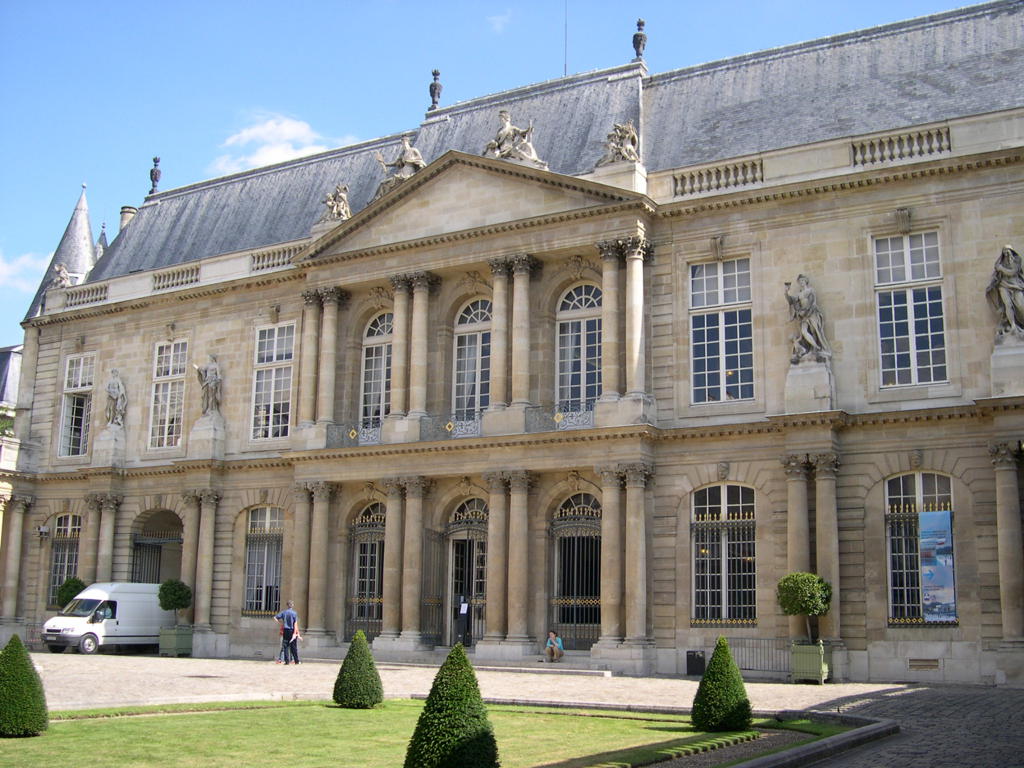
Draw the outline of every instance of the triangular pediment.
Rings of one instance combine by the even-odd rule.
[[[478,157],[450,151],[402,184],[349,219],[319,236],[296,259],[300,261],[319,258],[329,254],[358,251],[461,232],[486,231],[490,228],[514,222],[535,220],[579,210],[613,206],[644,199],[642,194],[501,160]]]

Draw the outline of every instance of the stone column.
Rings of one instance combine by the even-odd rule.
[[[203,489],[198,492],[200,503],[200,513],[197,554],[195,596],[195,624],[198,629],[208,631],[212,629],[211,622],[215,529],[217,505],[221,495],[211,489]]]
[[[405,275],[397,275],[390,278],[394,290],[392,348],[391,406],[390,413],[395,416],[404,416],[408,408],[409,335],[410,279]]]
[[[337,339],[338,311],[348,297],[347,293],[336,287],[330,287],[319,290],[323,306],[322,329],[320,342],[318,384],[317,423],[333,424],[335,420],[335,388],[337,361]]]
[[[512,258],[513,280],[512,342],[512,405],[524,407],[530,404],[530,284],[531,274],[536,265],[536,260],[525,253]]]
[[[510,490],[508,537],[508,627],[507,640],[512,641],[529,642],[527,611],[529,583],[528,548],[528,499],[532,478],[528,471],[516,471],[509,474]]]
[[[34,499],[30,496],[15,495],[6,503],[5,519],[10,518],[6,524],[7,552],[4,574],[2,613],[3,619],[12,620],[18,616],[19,579],[21,571],[21,559],[23,543],[24,519]]]
[[[653,472],[653,467],[646,463],[625,465],[626,491],[625,604],[626,643],[633,645],[648,645],[647,626],[647,568],[646,545],[646,491],[647,479]]]
[[[300,618],[300,631],[309,619],[308,611],[310,560],[310,529],[311,507],[309,486],[305,483],[296,483],[294,487],[294,505],[291,560],[291,594],[287,599],[291,599]]]
[[[644,294],[644,261],[650,249],[650,243],[642,237],[630,237],[625,242],[626,276],[626,315],[625,319],[626,345],[626,384],[627,396],[641,398],[646,396],[645,367]]]
[[[303,292],[304,305],[302,329],[302,341],[300,363],[299,394],[299,426],[308,426],[314,424],[317,390],[317,359],[319,348],[319,332],[321,308],[321,300],[319,292],[313,288]]]
[[[841,613],[838,522],[836,492],[836,476],[840,461],[836,453],[818,454],[814,457],[816,497],[816,558],[818,575],[830,583],[833,591],[830,610],[827,615],[819,618],[819,638],[841,640]]]
[[[610,467],[596,469],[602,480],[601,561],[601,579],[600,592],[601,614],[601,635],[599,639],[600,644],[614,645],[622,642],[623,636],[622,618],[623,584],[622,522],[621,499],[622,476],[620,472]]]
[[[602,400],[617,400],[620,395],[619,384],[620,380],[619,295],[619,284],[621,256],[621,249],[618,241],[603,241],[598,244],[602,259]]]
[[[80,541],[78,575],[88,586],[96,581],[97,552],[99,536],[99,527],[101,512],[101,504],[99,495],[91,493],[85,496],[86,513]]]
[[[387,493],[384,545],[384,557],[382,595],[382,637],[396,638],[400,633],[402,610],[401,600],[402,594],[403,485],[395,478],[383,482]]]
[[[504,639],[507,626],[506,622],[508,593],[507,586],[508,564],[508,541],[507,536],[508,512],[505,475],[499,472],[494,472],[483,475],[489,489],[488,508],[488,527],[486,577],[486,626],[484,640],[499,641]]]
[[[326,629],[327,564],[330,539],[328,527],[330,500],[333,489],[332,483],[319,481],[310,484],[313,498],[312,521],[310,531],[309,575],[308,586],[308,615],[305,626],[313,633],[324,633]]]
[[[199,528],[199,498],[198,491],[190,490],[181,494],[184,506],[182,554],[180,579],[194,591],[196,586],[196,568],[198,548]],[[185,612],[185,621],[190,624],[194,622],[195,601]]]
[[[431,480],[423,477],[411,477],[404,481],[406,492],[402,570],[402,639],[410,641],[419,645],[421,638],[422,568],[423,542],[423,507],[424,497],[431,485]]]
[[[787,493],[787,573],[798,572],[808,572],[810,568],[810,552],[808,508],[807,465],[805,455],[787,454],[780,459],[786,473]],[[789,616],[789,631],[791,638],[805,637],[805,620],[799,616]]]
[[[429,296],[432,285],[437,282],[436,278],[428,272],[421,272],[411,275],[413,290],[412,322],[411,326],[410,355],[409,416],[426,416],[426,409],[429,340],[428,336]]]
[[[490,410],[503,410],[508,404],[508,280],[511,264],[505,259],[494,259],[489,262],[493,279],[491,337],[491,353]]]
[[[112,566],[117,512],[123,497],[115,494],[102,494],[100,500],[102,513],[100,521],[97,550],[96,582],[112,582]]]
[[[1021,512],[1017,473],[1017,457],[1014,444],[1000,443],[988,447],[995,471],[996,491],[996,512],[998,551],[998,566],[1003,640],[1021,640],[1024,636],[1024,556],[1022,542]]]

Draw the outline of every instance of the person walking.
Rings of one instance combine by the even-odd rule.
[[[293,601],[288,600],[286,609],[281,611],[274,617],[279,623],[281,627],[281,658],[284,664],[288,664],[289,654],[294,664],[299,664],[298,643],[300,636],[297,613],[294,609]]]

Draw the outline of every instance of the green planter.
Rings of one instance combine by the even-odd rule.
[[[831,658],[831,648],[826,648],[820,639],[816,644],[791,644],[791,678],[793,682],[801,680],[813,680],[822,685],[828,677]]]
[[[161,656],[192,656],[192,642],[193,630],[191,626],[177,626],[170,628],[161,628],[160,635],[159,652]]]

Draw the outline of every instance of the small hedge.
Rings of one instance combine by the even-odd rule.
[[[409,744],[403,768],[496,768],[500,765],[495,737],[482,700],[474,671],[460,643],[455,645],[435,677],[432,687]]]
[[[340,669],[334,686],[333,699],[342,708],[369,709],[383,702],[383,692],[382,683],[364,633],[360,629],[355,635]]]
[[[709,732],[746,730],[750,727],[752,712],[741,674],[731,655],[727,641],[724,637],[719,637],[713,654],[700,683],[692,705],[691,719],[694,726],[700,730]]]
[[[21,737],[38,735],[48,727],[48,711],[42,682],[19,636],[15,633],[0,654],[0,737]]]
[[[85,589],[87,585],[80,579],[76,577],[70,577],[58,588],[57,595],[57,603],[62,610],[76,596]]]

